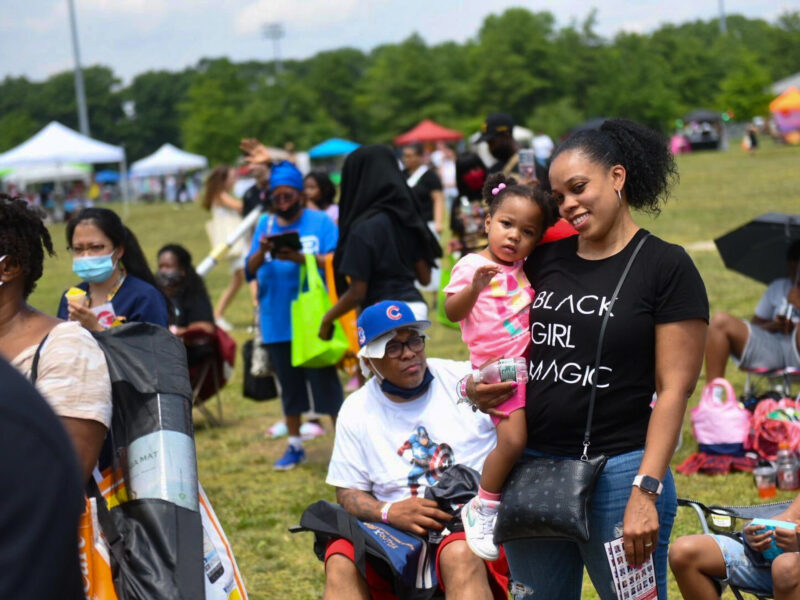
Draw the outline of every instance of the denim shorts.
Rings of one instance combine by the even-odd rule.
[[[711,537],[717,542],[723,555],[726,568],[726,578],[714,578],[724,588],[729,583],[741,588],[766,595],[772,595],[773,583],[770,567],[756,567],[745,553],[745,549],[742,543],[730,537],[722,535],[712,535]]]

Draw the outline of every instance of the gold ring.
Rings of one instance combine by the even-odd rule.
[[[646,543],[645,542],[644,547],[648,548],[646,547],[652,547],[653,545],[653,543],[649,542],[650,543]]]

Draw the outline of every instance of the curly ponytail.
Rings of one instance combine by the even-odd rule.
[[[678,171],[666,138],[656,131],[634,121],[626,119],[609,119],[602,124],[599,130],[581,130],[563,141],[552,155],[551,163],[563,152],[577,150],[584,154],[588,159],[609,169],[615,165],[622,165],[626,171],[626,181],[624,189],[628,204],[635,209],[654,214],[659,214],[662,204],[668,199],[672,186],[678,181]]]

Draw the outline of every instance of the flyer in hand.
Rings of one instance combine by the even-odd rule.
[[[657,600],[657,591],[654,566],[652,555],[645,561],[641,567],[633,567],[628,564],[625,555],[622,537],[604,544],[617,594],[618,600]]]

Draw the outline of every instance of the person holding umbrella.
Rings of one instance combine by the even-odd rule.
[[[796,327],[800,318],[800,287],[798,281],[800,262],[800,240],[795,240],[786,251],[787,276],[776,279],[770,284],[756,307],[752,320],[748,322],[726,313],[718,313],[710,320],[705,356],[705,369],[707,385],[720,376],[724,378],[728,357],[732,356],[741,369],[759,368],[776,369],[791,367],[800,367],[800,330]]]

